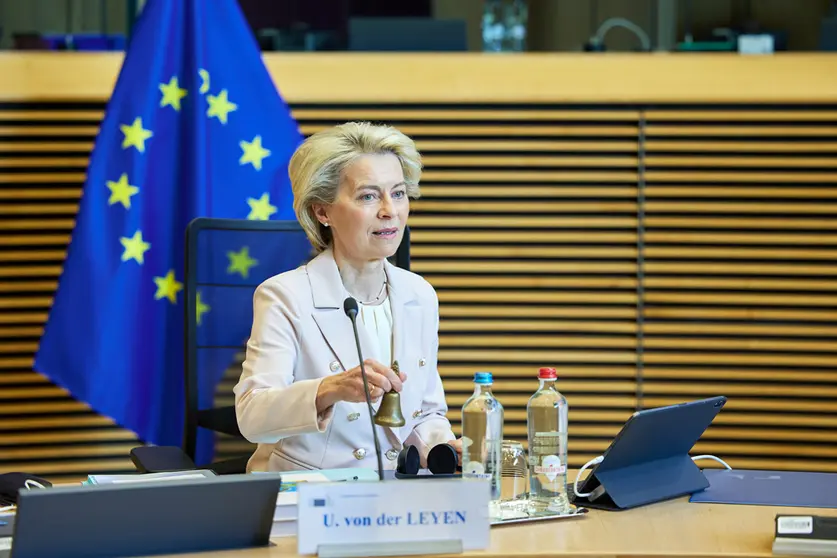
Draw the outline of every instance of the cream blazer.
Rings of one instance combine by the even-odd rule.
[[[248,471],[275,471],[356,467],[378,468],[369,414],[365,403],[338,402],[319,417],[314,404],[319,385],[325,377],[356,367],[359,363],[351,321],[343,312],[343,302],[348,295],[343,285],[331,249],[326,249],[306,265],[267,279],[255,290],[253,323],[241,376],[234,390],[238,425],[244,438],[259,445],[248,463]],[[384,469],[395,469],[398,452],[405,444],[417,445],[424,465],[429,450],[435,445],[456,439],[446,416],[447,408],[442,384],[437,368],[438,334],[438,299],[432,286],[420,276],[385,262],[385,270],[388,281],[393,323],[393,357],[408,377],[401,393],[401,403],[406,425],[400,428],[376,427],[383,457]],[[373,345],[364,328],[359,325],[359,336],[364,358],[370,358]],[[376,411],[380,400],[372,404]]]

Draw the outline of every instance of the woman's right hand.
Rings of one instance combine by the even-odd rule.
[[[320,413],[338,401],[357,402],[366,402],[361,366],[357,366],[347,371],[324,378],[317,393],[317,408]],[[400,393],[407,378],[403,372],[396,374],[391,368],[371,359],[365,359],[364,363],[370,395],[370,400],[374,402],[381,398],[383,394],[393,389]]]

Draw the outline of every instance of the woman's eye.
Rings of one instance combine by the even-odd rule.
[[[374,199],[374,195],[372,194],[363,194],[360,199],[363,201],[371,201]]]
[[[404,197],[406,193],[404,192],[406,191],[398,191],[393,193],[393,197],[396,199],[400,199]]]

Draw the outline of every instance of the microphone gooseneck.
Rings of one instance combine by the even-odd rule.
[[[361,349],[356,321],[358,310],[358,305],[356,299],[349,297],[344,300],[343,308],[346,315],[351,320],[357,349],[364,389],[366,401],[369,412],[370,421],[372,428],[378,467],[379,480],[383,481],[383,467],[381,450],[374,419],[374,412],[372,408],[370,392]]]

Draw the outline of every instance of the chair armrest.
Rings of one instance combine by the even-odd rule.
[[[140,446],[132,449],[130,453],[132,461],[137,469],[141,473],[150,473],[189,470],[193,470],[197,469],[195,464],[181,448],[173,446]]]
[[[226,407],[212,408],[198,411],[197,416],[198,426],[217,432],[227,434],[234,437],[243,438],[240,432],[238,425],[235,407],[231,406]]]

